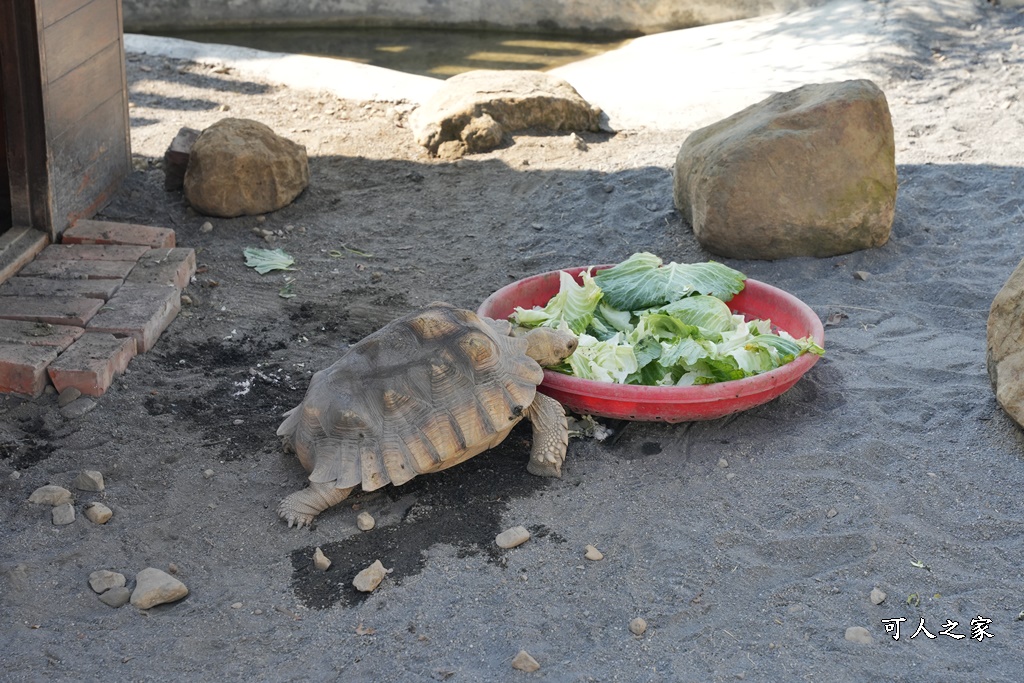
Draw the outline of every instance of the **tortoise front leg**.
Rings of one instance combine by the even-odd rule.
[[[354,487],[344,488],[336,488],[333,483],[311,483],[309,486],[286,497],[281,502],[277,510],[280,517],[288,522],[289,529],[294,525],[298,528],[310,525],[317,514],[339,503],[349,496]]]
[[[566,416],[563,406],[557,401],[545,395],[537,393],[532,404],[525,409],[524,414],[531,421],[533,430],[533,444],[527,470],[532,474],[539,476],[560,477],[568,443],[568,432]]]

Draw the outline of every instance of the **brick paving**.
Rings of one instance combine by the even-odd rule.
[[[0,392],[36,397],[52,385],[59,392],[71,386],[92,397],[103,394],[136,354],[149,351],[180,310],[180,294],[195,272],[195,251],[176,247],[174,230],[140,225],[81,220],[63,234],[62,244],[47,246],[4,283],[0,283]]]

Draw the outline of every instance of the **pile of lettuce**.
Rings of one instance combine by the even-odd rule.
[[[588,269],[581,274],[582,284],[563,270],[560,275],[560,291],[542,308],[517,308],[509,320],[523,327],[543,326],[573,331],[580,341],[577,349],[564,363],[554,369],[577,377],[622,384],[691,386],[740,379],[775,369],[806,352],[822,355],[825,351],[810,338],[796,339],[782,330],[773,330],[769,320],[748,320],[731,312],[726,303],[744,288],[745,275],[717,262],[663,265],[660,258],[647,252],[635,254],[622,263],[593,275]]]

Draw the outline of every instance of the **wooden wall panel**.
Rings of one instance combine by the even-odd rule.
[[[111,44],[120,41],[120,25],[118,7],[118,0],[92,0],[89,4],[42,30],[42,43],[45,56],[44,63],[45,80],[52,82],[64,75]]]
[[[47,93],[46,122],[48,135],[51,139],[62,136],[68,129],[75,126],[97,106],[122,90],[121,73],[121,50],[118,42],[109,45],[102,51],[60,78],[47,84]]]
[[[46,27],[66,17],[94,0],[44,0],[40,3],[39,11],[41,19],[41,26]]]

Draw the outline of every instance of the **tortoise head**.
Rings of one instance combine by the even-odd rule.
[[[531,329],[518,328],[513,330],[513,336],[524,338],[528,344],[526,351],[527,355],[535,360],[543,367],[550,367],[558,365],[571,355],[577,349],[578,339],[571,331],[541,327]]]

